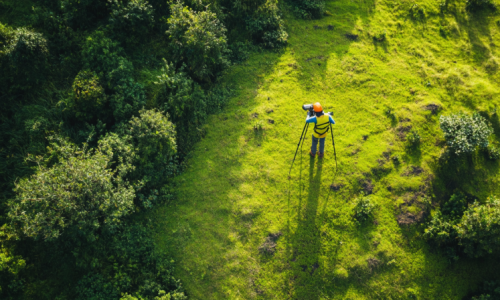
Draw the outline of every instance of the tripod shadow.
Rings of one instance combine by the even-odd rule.
[[[302,192],[300,195],[298,213],[297,228],[291,237],[292,255],[290,263],[293,275],[290,281],[290,285],[297,299],[319,299],[318,291],[320,287],[318,285],[321,281],[314,279],[318,275],[320,247],[321,248],[319,227],[316,223],[323,165],[323,160],[318,160],[316,171],[314,169],[316,160],[311,158],[309,166],[309,185],[307,198],[305,206],[302,210]]]

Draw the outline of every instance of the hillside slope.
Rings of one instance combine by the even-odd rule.
[[[176,179],[178,200],[155,210],[150,216],[156,220],[157,246],[167,250],[178,264],[176,277],[182,280],[191,299],[367,299],[378,298],[459,299],[474,291],[482,281],[498,276],[498,259],[451,261],[445,254],[430,246],[422,237],[424,220],[428,212],[450,196],[457,188],[482,200],[499,192],[499,162],[488,161],[478,153],[467,167],[446,164],[441,158],[444,142],[439,126],[439,115],[460,111],[480,111],[492,123],[497,135],[500,128],[497,115],[493,113],[499,102],[497,46],[500,42],[498,21],[500,16],[483,12],[470,15],[464,11],[464,1],[450,2],[441,14],[438,1],[422,0],[416,2],[424,11],[424,15],[410,16],[411,1],[338,1],[328,1],[327,8],[332,15],[317,21],[303,21],[288,17],[289,45],[283,53],[256,53],[246,62],[233,68],[225,80],[233,85],[237,92],[223,113],[213,116],[204,128],[206,135],[187,161],[187,170]],[[318,101],[334,113],[338,174],[335,181],[335,190],[328,196],[335,169],[331,138],[327,138],[326,158],[322,161],[309,159],[311,128],[298,155],[289,181],[288,172],[306,117],[300,105]],[[367,193],[378,206],[373,223],[358,226],[353,218],[353,200]],[[418,130],[422,141],[419,148],[410,151],[405,146],[405,136],[411,129]],[[268,253],[260,252],[266,242]]]

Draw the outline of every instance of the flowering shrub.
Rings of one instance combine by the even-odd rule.
[[[440,116],[440,127],[442,130],[448,146],[456,155],[469,154],[475,151],[477,147],[486,148],[489,143],[488,139],[492,132],[486,120],[477,113],[470,115],[460,113],[447,116]]]

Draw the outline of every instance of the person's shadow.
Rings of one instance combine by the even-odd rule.
[[[298,214],[297,227],[291,238],[292,246],[292,257],[290,263],[293,271],[293,275],[290,279],[290,286],[295,294],[293,298],[298,299],[319,299],[320,280],[315,280],[315,276],[319,273],[319,255],[321,245],[320,240],[320,231],[319,233],[320,224],[316,224],[318,211],[318,202],[320,195],[320,191],[323,160],[318,160],[316,170],[314,170],[316,160],[311,158],[309,169],[309,190],[306,203],[304,208],[299,207]]]

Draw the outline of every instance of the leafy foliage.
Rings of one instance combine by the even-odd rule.
[[[500,152],[496,146],[491,144],[484,150],[486,150],[485,153],[487,155],[488,159],[492,160],[496,160],[500,159]]]
[[[360,224],[365,222],[369,220],[373,217],[373,212],[376,206],[375,205],[369,196],[364,196],[366,197],[357,198],[355,204],[354,213],[354,217],[357,221]]]
[[[145,96],[143,86],[136,82],[133,77],[133,65],[125,57],[125,53],[118,43],[113,41],[105,36],[103,32],[97,31],[93,36],[88,38],[84,46],[82,53],[85,68],[92,71],[103,75],[103,78],[107,84],[106,89],[110,96],[110,104],[112,111],[115,120],[119,121],[126,120],[145,105]]]
[[[496,3],[492,0],[467,0],[466,3],[466,9],[469,11],[477,11],[483,9],[488,9],[494,11],[498,8],[497,7]]]
[[[322,17],[325,13],[325,0],[289,0],[293,7],[293,11],[301,18],[306,19],[318,19]]]
[[[64,19],[72,28],[76,28],[87,29],[92,27],[98,24],[108,16],[110,12],[110,8],[107,1],[93,0],[62,0],[58,1],[55,1],[60,3],[60,9],[62,13]]]
[[[7,67],[7,73],[11,75],[7,78],[12,82],[11,89],[21,90],[29,88],[35,84],[43,82],[46,78],[48,67],[48,60],[49,54],[47,45],[47,41],[42,34],[34,32],[24,28],[20,28],[10,32],[4,28],[2,36],[5,44],[5,54],[4,59],[6,60],[2,65]]]
[[[279,48],[284,47],[287,43],[288,34],[285,32],[284,23],[282,19],[276,3],[272,2],[269,2],[254,14],[251,14],[245,18],[246,27],[252,37],[252,40],[256,43],[261,45],[266,48]]]
[[[85,70],[81,70],[78,74],[75,79],[72,86],[72,96],[68,98],[68,102],[66,104],[69,110],[71,110],[77,118],[83,121],[95,122],[99,117],[103,118],[103,112],[105,112],[108,99],[103,87],[101,86],[99,77],[93,72]]]
[[[485,119],[477,113],[475,113],[471,116],[463,113],[459,113],[448,116],[440,116],[440,126],[444,134],[444,136],[450,149],[457,155],[465,154],[469,154],[475,151],[478,146],[483,148],[487,147],[489,143],[488,139],[492,131]]]
[[[484,205],[477,203],[472,204],[465,212],[460,222],[457,226],[457,231],[459,243],[463,248],[465,253],[471,257],[480,257],[488,254],[500,252],[500,201],[494,198],[490,200]]]
[[[151,186],[156,188],[168,178],[172,177],[176,171],[174,160],[177,149],[175,137],[175,127],[164,114],[156,110],[140,110],[140,117],[133,117],[129,122],[129,132],[134,145],[137,150],[137,156],[138,160],[135,172],[139,174],[139,177]]]
[[[100,243],[94,246],[100,248],[99,262],[101,272],[97,273],[92,268],[86,267],[90,272],[79,284],[77,288],[88,294],[80,294],[81,299],[88,299],[92,296],[97,298],[99,293],[113,294],[117,292],[122,293],[130,293],[140,298],[152,299],[163,291],[172,291],[172,295],[177,294],[181,300],[184,293],[179,281],[172,276],[173,268],[173,261],[169,260],[161,253],[155,253],[154,246],[154,240],[147,234],[151,224],[132,223],[117,234],[106,236],[107,244]],[[106,253],[105,249],[112,250],[113,255],[109,256],[101,255]],[[88,280],[95,277],[97,280]]]
[[[416,130],[412,130],[407,134],[406,138],[407,144],[409,148],[415,148],[419,146],[421,141],[421,138],[419,132]]]
[[[189,73],[193,75],[197,80],[207,81],[214,76],[226,68],[229,64],[227,57],[230,51],[227,46],[226,29],[214,13],[207,11],[196,12],[187,7],[185,7],[180,3],[172,5],[171,10],[172,14],[168,20],[169,28],[167,32],[171,40],[171,47],[173,54],[174,60],[185,64]]]
[[[109,26],[114,35],[121,40],[123,40],[130,44],[138,43],[144,40],[148,32],[154,27],[154,9],[146,0],[133,0],[127,1],[111,0],[112,8]]]
[[[120,167],[117,174],[109,168],[109,157],[98,151],[93,153],[65,143],[58,149],[61,153],[60,162],[52,168],[44,168],[42,165],[33,177],[23,179],[15,186],[16,198],[9,202],[9,217],[23,234],[31,238],[52,240],[58,237],[69,227],[75,227],[90,240],[94,240],[96,230],[116,230],[121,222],[121,218],[131,212],[135,193],[133,187],[122,180],[121,175],[129,171],[124,167]]]
[[[500,251],[500,202],[495,198],[488,199],[487,204],[482,204],[475,202],[464,209],[465,203],[465,196],[462,194],[455,194],[450,198],[449,203],[445,204],[442,210],[443,214],[438,211],[433,217],[425,231],[425,236],[440,246],[449,246],[458,245],[463,252],[470,257],[480,257]]]
[[[488,299],[491,300],[495,300],[500,299],[500,282],[498,281],[486,281],[486,283],[485,281],[480,289],[479,288],[480,295],[472,297],[472,300],[484,300]]]

